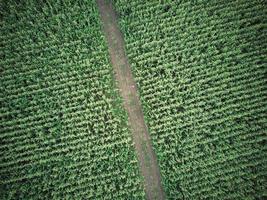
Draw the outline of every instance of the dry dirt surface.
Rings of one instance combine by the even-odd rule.
[[[140,100],[138,96],[137,89],[126,54],[124,40],[117,23],[117,17],[112,5],[109,1],[101,0],[97,0],[98,5],[102,22],[103,29],[107,42],[111,61],[115,74],[115,79],[124,103],[124,106],[128,114],[129,123],[139,162],[139,167],[144,179],[145,190],[147,199],[164,199],[165,197],[164,191],[161,183],[161,179],[157,160],[154,152],[152,146],[148,131],[144,119]]]

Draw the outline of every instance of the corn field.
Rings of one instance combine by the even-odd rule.
[[[168,1],[114,0],[113,2],[118,14],[120,24],[126,43],[127,54],[137,82],[148,128],[152,138],[153,146],[157,155],[165,189],[168,199],[259,199],[266,197],[267,153],[266,139],[267,123],[266,115],[267,111],[266,97],[267,93],[266,76],[266,52],[267,48],[266,33],[266,1],[209,1],[205,0],[193,1],[186,0]]]
[[[133,0],[105,0],[113,3],[124,41],[117,41],[115,36],[110,44],[125,45],[126,56],[122,50],[117,57],[125,56],[133,72],[143,110],[139,111],[133,101],[129,111],[142,115],[143,128],[147,126],[155,157],[160,170],[159,177],[167,199],[265,199],[267,195],[267,100],[266,68],[267,60],[267,23],[266,2],[262,0]],[[136,150],[129,119],[114,73],[110,50],[100,16],[96,0],[1,0],[0,5],[0,178],[0,200],[19,199],[111,199],[145,199],[147,194],[142,173],[142,164],[137,155],[149,163],[150,154],[142,155]],[[152,150],[148,139],[141,144],[143,152],[147,152],[147,143]],[[132,93],[124,94],[137,94],[135,84],[131,85]],[[123,68],[126,61],[117,65]]]
[[[26,1],[18,3],[14,1],[6,2],[1,9],[1,90],[0,95],[1,110],[0,159],[0,199],[85,199],[127,199],[131,198],[140,199],[145,198],[131,137],[128,129],[126,113],[121,106],[121,100],[118,96],[112,76],[112,68],[109,62],[107,47],[101,29],[96,3],[92,1],[69,1]]]

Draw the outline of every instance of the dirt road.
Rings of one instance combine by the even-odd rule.
[[[161,179],[156,157],[153,150],[147,127],[146,127],[141,107],[141,103],[138,96],[136,84],[133,78],[132,72],[126,55],[124,40],[122,35],[118,26],[116,14],[110,1],[102,0],[97,0],[98,5],[102,22],[103,28],[108,46],[111,61],[115,74],[115,78],[122,97],[124,102],[124,106],[128,114],[128,118],[139,162],[140,171],[144,178],[145,190],[147,199],[164,199],[165,197],[164,191],[161,183]]]

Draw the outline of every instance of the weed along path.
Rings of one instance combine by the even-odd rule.
[[[109,52],[115,75],[120,92],[124,102],[124,106],[128,114],[128,118],[130,127],[132,132],[134,142],[138,157],[140,170],[144,178],[145,190],[147,199],[164,199],[165,195],[161,183],[160,173],[155,154],[153,151],[150,139],[147,128],[144,121],[143,113],[141,107],[141,103],[137,94],[136,84],[133,78],[132,72],[126,55],[124,42],[123,37],[119,29],[115,12],[112,6],[111,2],[104,0],[97,0],[103,26],[103,28],[108,45]]]

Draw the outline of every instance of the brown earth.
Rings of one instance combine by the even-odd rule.
[[[123,99],[124,107],[128,114],[128,119],[132,134],[132,135],[139,162],[139,168],[144,178],[145,191],[147,199],[165,199],[165,194],[161,182],[160,172],[155,154],[153,150],[147,127],[145,123],[141,106],[141,103],[138,96],[136,84],[134,80],[128,59],[126,55],[124,40],[119,28],[116,14],[110,1],[102,0],[97,0],[98,5],[102,22],[103,29],[107,42],[111,61],[115,74],[116,83],[120,91],[120,94]]]

